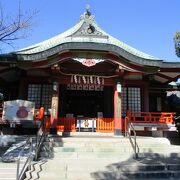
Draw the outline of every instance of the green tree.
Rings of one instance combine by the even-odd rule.
[[[180,57],[180,32],[176,32],[174,36],[174,37],[175,51],[177,56]]]

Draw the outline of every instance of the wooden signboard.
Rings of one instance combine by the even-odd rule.
[[[35,103],[30,101],[20,100],[15,100],[11,101],[5,101],[3,107],[2,121],[3,120],[15,121],[24,120],[34,120],[34,115]]]

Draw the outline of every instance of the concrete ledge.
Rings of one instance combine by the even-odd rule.
[[[93,132],[57,132],[57,135],[65,137],[78,136],[102,136],[107,137],[105,136],[113,137],[114,135],[114,133],[107,133]]]

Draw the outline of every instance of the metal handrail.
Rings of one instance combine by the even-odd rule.
[[[27,168],[33,159],[33,154],[32,152],[33,148],[32,137],[29,136],[26,141],[26,142],[23,147],[18,156],[17,165],[16,180],[22,180],[24,174]],[[27,146],[29,146],[29,155],[26,160],[22,167],[21,172],[20,169],[20,163],[22,156],[22,155],[24,151]]]
[[[34,160],[37,161],[39,156],[39,153],[43,143],[46,138],[47,134],[46,128],[44,126],[44,120],[45,122],[44,118],[41,122],[40,126],[37,132],[36,138],[36,142],[35,155]]]
[[[44,117],[43,117],[39,128],[38,129],[36,137],[35,156],[33,153],[33,146],[32,137],[29,136],[26,141],[26,142],[23,147],[18,156],[17,165],[16,180],[22,180],[24,174],[26,170],[30,164],[34,157],[35,162],[38,159],[39,153],[42,145],[45,139],[47,134],[47,130],[45,126],[44,125]],[[29,154],[21,170],[20,172],[20,161],[23,153],[25,149],[29,144]]]
[[[128,121],[128,117],[126,117],[125,120],[125,135],[127,136],[128,135],[130,142],[134,151],[135,157],[136,158],[138,158],[139,151],[139,147],[137,143],[136,132],[134,128],[133,123],[129,123]],[[132,129],[133,135],[134,133],[133,139],[132,141],[131,131]],[[133,141],[134,139],[134,143]]]

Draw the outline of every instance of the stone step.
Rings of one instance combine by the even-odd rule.
[[[47,157],[51,154],[52,155],[48,157],[51,157],[59,153],[62,158],[62,156],[66,157],[71,156],[77,157],[81,154],[83,154],[87,153],[87,157],[90,153],[92,158],[93,153],[94,154],[96,155],[100,153],[102,154],[104,153],[108,155],[108,153],[115,154],[113,155],[118,155],[120,154],[122,156],[126,154],[134,154],[133,150],[130,144],[125,147],[113,147],[105,146],[107,147],[101,146],[96,146],[82,147],[77,146],[77,147],[72,145],[72,146],[59,147],[55,147],[53,151],[54,152],[48,150],[46,151],[41,152],[41,156]],[[172,155],[172,153],[176,153],[177,156],[180,151],[177,149],[173,147],[169,148],[168,147],[164,148],[158,147],[156,148],[147,148],[140,149],[139,153],[142,155],[150,152],[153,153],[158,153],[162,155]],[[75,155],[73,155],[73,153],[78,153]],[[180,157],[180,154],[179,155]]]
[[[160,163],[158,164],[143,164],[127,165],[129,164],[119,165],[117,167],[117,163],[116,166],[111,165],[111,170],[115,171],[128,172],[152,172],[169,171],[180,172],[180,164],[166,164],[161,162],[161,165]]]
[[[131,147],[131,146],[130,142],[126,142],[126,144],[116,143],[98,143],[89,142],[85,143],[53,143],[53,147],[63,147],[72,148],[70,147],[75,148],[102,148],[100,147],[105,148],[120,148],[118,149],[122,148]],[[50,148],[52,146],[50,145],[49,145]],[[47,145],[46,143],[46,146],[49,146]]]
[[[131,152],[131,153],[133,152],[132,148],[128,146],[129,147],[117,147],[119,148],[115,147],[114,148],[112,147],[97,147],[99,146],[93,147],[94,146],[90,147],[65,147],[57,148],[53,148],[54,153],[61,152],[59,153],[74,152],[89,152],[93,153],[94,151],[94,153],[99,152],[109,152],[113,153],[114,151],[114,153],[119,152]]]
[[[75,178],[74,176],[72,179],[68,178],[69,179],[65,178],[62,178],[61,176],[61,180],[84,180],[84,177],[80,178],[82,177]],[[93,177],[88,177],[90,178],[86,177],[86,180],[113,180],[111,179],[106,178],[102,179],[103,178],[96,179],[98,178],[94,179]],[[148,180],[166,180],[168,179],[166,178],[167,179],[163,178],[155,178],[151,179]],[[40,180],[49,180],[49,178],[48,177],[44,177]],[[57,179],[57,177],[55,178],[51,178],[51,180],[59,180],[59,176]],[[180,180],[176,178],[171,178],[169,179],[168,180]],[[125,178],[121,178],[120,180],[130,180],[126,178]],[[140,180],[138,179],[132,178],[134,179],[130,179],[132,180]]]
[[[128,141],[126,144],[116,143],[117,144],[113,143],[108,143],[110,144],[106,143],[108,144],[102,143],[94,143],[90,142],[86,143],[62,143],[62,142],[60,143],[56,142],[52,144],[54,145],[52,146],[57,147],[83,147],[81,148],[88,147],[111,147],[109,148],[120,147],[118,148],[123,147],[127,147],[127,145],[131,146]]]
[[[12,179],[16,179],[16,168],[7,168],[9,167],[5,168],[7,167],[2,168],[1,166],[0,171],[0,180]]]
[[[70,159],[68,158],[75,159],[88,159],[86,160],[91,159],[102,158],[106,159],[104,158],[114,158],[119,159],[124,156],[125,157],[132,157],[132,152],[128,153],[127,152],[122,154],[123,153],[115,152],[114,153],[108,152],[92,152],[94,153],[90,152],[68,152],[64,153],[58,153],[54,154],[54,157],[57,159]]]
[[[100,159],[101,158],[95,159],[88,159],[90,160],[82,159],[73,159],[75,160],[69,159],[65,159],[57,160],[56,158],[51,160],[50,160],[42,166],[43,170],[43,171],[47,172],[48,170],[63,171],[67,170],[80,169],[82,171],[84,169],[96,169],[98,168],[103,169],[110,164],[115,163],[118,161],[117,158],[107,159],[108,158]]]
[[[16,168],[17,167],[17,163],[13,162],[14,163],[8,163],[0,162],[0,168]]]
[[[147,153],[151,152],[152,153],[167,154],[167,155],[173,153],[179,153],[180,151],[180,150],[173,149],[169,148],[139,148],[139,153]]]
[[[180,164],[165,164],[162,162],[158,164],[139,164],[136,162],[129,164],[120,164],[121,159],[117,160],[117,158],[113,160],[101,159],[97,159],[85,161],[85,159],[75,160],[63,160],[57,161],[54,164],[52,160],[43,166],[43,170],[47,171],[50,170],[54,170],[59,172],[66,171],[74,171],[78,172],[83,171],[96,171],[104,169],[106,169],[116,172],[114,171],[131,172],[146,172],[146,171],[150,172],[155,171],[153,172],[160,171],[180,171]]]
[[[54,152],[71,152],[78,151],[76,152],[88,151],[92,152],[93,151],[113,151],[111,152],[116,151],[125,151],[123,150],[127,151],[132,149],[132,146],[128,144],[125,146],[111,146],[113,147],[109,146],[103,145],[100,146],[91,144],[91,146],[86,146],[82,147],[78,146],[72,146],[74,145],[70,146],[56,147],[52,148],[54,149]],[[178,152],[176,153],[180,152],[179,147],[178,149],[165,147],[154,147],[148,148],[149,147],[145,148],[140,148],[141,153],[142,152],[147,151],[152,149],[153,150],[159,151],[163,150],[164,152],[168,152],[170,149],[172,153],[173,152]]]
[[[13,168],[8,168],[10,167],[7,168],[3,167],[5,168],[0,168],[0,174],[3,173],[16,173],[16,168],[15,167]]]
[[[61,146],[65,144],[71,144],[72,142],[72,145],[80,145],[78,144],[83,145],[85,144],[86,145],[90,143],[96,144],[99,145],[104,145],[102,144],[107,143],[107,145],[114,145],[118,144],[125,145],[128,141],[129,143],[129,140],[123,141],[118,140],[120,141],[103,141],[105,140],[99,141],[90,141],[92,140],[86,141],[65,141],[61,140],[63,141],[55,141],[52,143],[56,144],[61,145]]]
[[[100,172],[102,171],[69,171],[62,173],[63,172],[56,173],[48,172],[40,176],[40,179],[42,180],[48,177],[51,177],[51,179],[61,178],[62,179],[73,179],[71,180],[80,179],[91,179],[106,180],[110,180],[121,179],[119,180],[128,179],[143,179],[141,180],[147,179],[151,179],[151,180],[155,178],[162,179],[162,178],[167,179],[171,178],[178,179],[179,179],[180,172],[172,171],[164,171],[148,172],[150,171],[142,172],[122,172],[120,171],[116,172],[105,170],[107,171]]]
[[[124,142],[128,140],[128,138],[120,137],[115,138],[115,137],[90,137],[83,138],[79,137],[70,137],[66,138],[62,137],[58,136],[60,137],[54,137],[48,138],[51,140],[55,142],[90,142],[88,141],[95,142],[103,142],[101,141],[105,142],[103,141],[110,142]]]
[[[123,148],[132,147],[131,144],[130,145],[128,141],[127,144],[100,144],[89,142],[89,144],[81,143],[80,144],[68,143],[58,144],[54,145],[54,147],[75,148],[119,148],[119,149]],[[172,147],[157,145],[159,146],[139,146],[138,144],[139,149],[141,150],[141,149],[145,151],[145,150],[149,149],[162,150],[170,149],[175,152],[176,152],[180,151],[180,148],[170,148]],[[47,146],[48,148],[48,145]]]
[[[149,172],[150,171],[138,172],[123,172],[119,171],[113,172],[114,171],[110,172],[106,171],[104,172],[99,172],[91,173],[92,177],[94,177],[94,179],[140,179],[144,180],[145,179],[149,179],[151,180],[155,178],[162,179],[169,179],[173,178],[175,179],[179,179],[180,175],[180,172],[174,171],[159,171],[153,172],[155,171]],[[69,172],[68,174],[69,179],[73,177],[74,175],[74,173],[70,174]]]
[[[52,177],[50,178],[56,180],[61,179],[66,179],[77,180],[81,179],[80,180],[92,179],[94,180],[94,178],[92,178],[90,174],[81,172],[80,175],[74,173],[62,174],[57,175],[53,173],[44,174],[41,176],[40,177],[41,180],[44,180],[49,178],[47,177]],[[109,178],[108,180],[110,180]]]
[[[160,178],[164,178],[166,179],[169,178],[167,179],[172,178],[179,178],[180,176],[180,172],[174,171],[156,171],[148,172],[150,171],[145,171],[143,172],[125,172],[122,174],[120,175],[122,175],[129,178],[144,179],[142,180],[149,178],[147,179]]]
[[[91,144],[96,145],[102,145],[106,144],[106,146],[126,146],[126,145],[129,141],[129,139],[127,138],[103,138],[105,137],[97,138],[89,138],[91,137],[85,138],[80,138],[74,137],[66,138],[60,137],[56,137],[51,140],[56,144],[60,146],[67,146],[70,144],[74,146],[90,146]],[[169,140],[168,140],[165,138],[145,138],[137,137],[137,142],[140,147],[167,147],[167,145],[170,145]]]
[[[173,171],[177,170],[180,171],[180,164],[168,164],[167,167],[168,170],[175,170]]]
[[[40,174],[40,179],[45,180],[51,177],[52,180],[60,179],[63,180],[85,180],[112,180],[119,179],[124,180],[130,179],[134,180],[141,179],[152,179],[158,178],[169,179],[167,178],[176,179],[180,174],[180,163],[177,163],[177,159],[179,162],[180,155],[177,153],[179,149],[178,147],[171,146],[167,140],[168,139],[144,138],[140,139],[139,143],[141,148],[139,159],[136,160],[132,158],[134,154],[129,139],[125,138],[114,138],[110,137],[106,138],[102,137],[98,138],[82,137],[84,138],[75,137],[61,138],[59,137],[52,141],[55,143],[59,143],[60,147],[54,147],[53,155],[52,159],[50,159],[42,166],[43,170]],[[166,164],[170,162],[172,164]]]
[[[98,141],[102,139],[109,141],[111,139],[113,141],[117,141],[122,140],[120,141],[125,141],[130,138],[122,136],[90,136],[92,135],[81,137],[83,136],[72,136],[66,137],[55,135],[54,136],[50,135],[47,137],[51,140],[58,141],[62,140],[67,141],[86,141],[90,140],[94,141]],[[143,142],[148,140],[148,142],[159,143],[159,142],[167,144],[167,143],[170,144],[170,142],[167,138],[163,137],[150,137],[136,136],[136,138],[139,142]],[[133,139],[133,136],[132,137]]]
[[[8,163],[0,162],[0,180],[16,179],[17,167],[17,162]],[[23,162],[20,163],[23,163],[23,164],[20,164],[20,172],[23,165],[24,164]]]

